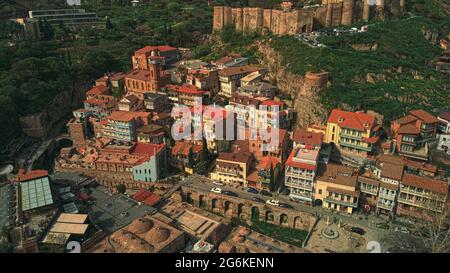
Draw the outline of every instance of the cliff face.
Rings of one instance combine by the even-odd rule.
[[[44,108],[42,112],[37,113],[19,118],[21,128],[23,133],[26,135],[34,138],[45,139],[51,134],[58,133],[54,131],[60,130],[65,116],[80,105],[84,97],[85,92],[83,88],[74,88],[74,90],[69,89],[61,92]]]
[[[405,0],[378,0],[376,5],[369,5],[369,0],[323,0],[321,6],[313,8],[291,9],[266,9],[254,7],[234,8],[222,6],[218,6],[214,7],[213,30],[220,30],[227,25],[234,25],[237,31],[251,32],[254,31],[259,32],[265,29],[271,31],[274,35],[296,34],[302,32],[310,32],[316,28],[343,25],[349,25],[364,20],[366,21],[375,16],[384,20],[387,14],[398,15],[404,11]]]
[[[328,73],[307,73],[307,75],[302,76],[296,75],[288,71],[288,66],[282,62],[282,58],[269,44],[269,42],[263,42],[258,45],[258,48],[261,54],[261,63],[268,68],[267,76],[278,88],[283,95],[289,95],[292,99],[292,104],[293,108],[297,113],[296,127],[305,127],[313,123],[323,123],[323,117],[326,116],[327,112],[325,108],[321,103],[319,98],[321,91],[328,85]]]

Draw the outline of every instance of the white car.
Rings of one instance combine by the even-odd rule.
[[[224,184],[222,182],[214,180],[212,183],[219,186],[223,186]]]
[[[267,199],[266,204],[274,206],[279,206],[279,200],[278,200],[270,199],[272,200],[268,200]]]
[[[218,193],[218,194],[222,193],[222,189],[217,187],[216,188],[212,188],[211,191],[211,192]]]

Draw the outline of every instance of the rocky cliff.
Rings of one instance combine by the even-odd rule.
[[[289,65],[284,64],[280,55],[270,45],[268,41],[259,43],[258,48],[261,54],[260,62],[269,69],[267,75],[270,81],[277,86],[281,94],[292,98],[292,104],[293,108],[297,113],[296,127],[305,127],[313,123],[322,123],[327,113],[326,109],[321,103],[319,97],[321,92],[328,85],[328,73],[307,73],[307,75],[301,76],[289,72]]]

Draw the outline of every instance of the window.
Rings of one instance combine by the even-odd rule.
[[[318,192],[318,194],[322,194],[322,189],[319,189]]]

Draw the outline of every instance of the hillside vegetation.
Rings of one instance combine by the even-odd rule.
[[[439,108],[450,107],[450,84],[449,75],[435,70],[431,65],[434,59],[443,53],[434,40],[427,40],[425,36],[442,37],[448,37],[450,17],[446,14],[433,12],[436,4],[443,1],[428,1],[426,6],[419,4],[424,1],[411,2],[411,7],[414,12],[419,8],[420,17],[410,18],[404,18],[383,22],[371,22],[368,32],[359,34],[351,34],[334,37],[324,37],[319,40],[329,48],[312,48],[300,42],[293,37],[273,37],[271,43],[272,47],[281,54],[284,63],[292,73],[302,75],[309,70],[316,71],[323,70],[331,72],[331,86],[324,91],[321,97],[322,102],[327,108],[340,107],[350,110],[365,109],[372,109],[385,115],[388,120],[396,117],[413,108],[422,108],[435,113]],[[358,49],[357,45],[370,45],[374,50],[362,51]]]

